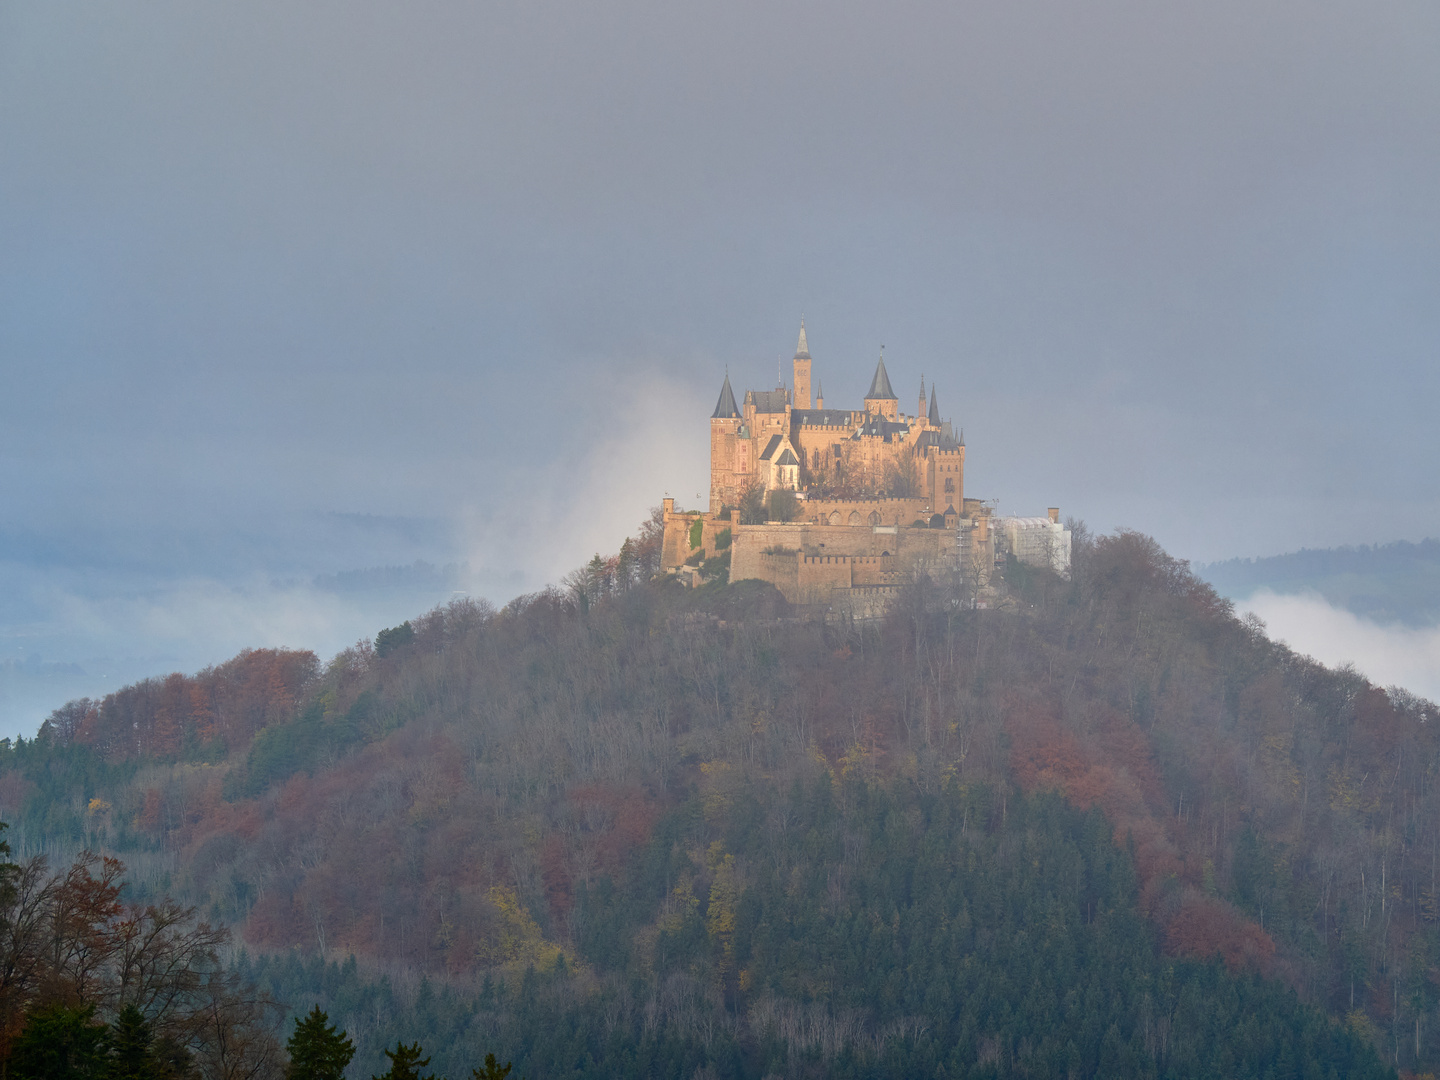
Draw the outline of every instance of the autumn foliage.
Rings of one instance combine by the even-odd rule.
[[[890,619],[873,625],[800,618],[754,582],[711,591],[645,584],[631,564],[601,560],[556,589],[517,599],[502,609],[464,599],[409,621],[410,631],[343,652],[320,671],[312,654],[256,651],[194,677],[171,676],[57,711],[44,730],[48,759],[22,746],[0,765],[0,808],[53,789],[61,752],[92,753],[129,771],[85,774],[90,786],[55,827],[100,842],[174,854],[184,895],[236,924],[252,947],[331,957],[352,954],[399,969],[454,975],[572,961],[589,933],[587,899],[623,886],[653,862],[656,832],[682,810],[697,840],[679,852],[697,870],[689,896],[668,890],[628,949],[661,948],[682,928],[715,887],[740,897],[758,855],[709,849],[755,807],[754,790],[783,793],[829,776],[846,785],[903,785],[924,797],[951,790],[1004,816],[1007,793],[1056,791],[1077,808],[1103,813],[1109,851],[1134,861],[1136,902],[1164,951],[1282,977],[1306,999],[1397,1033],[1440,998],[1440,975],[1426,950],[1440,919],[1434,867],[1440,864],[1440,716],[1432,704],[1324,667],[1273,642],[1146,536],[1125,532],[1076,544],[1073,581],[1032,573],[1003,606],[967,611],[937,589],[906,589]],[[1411,1063],[1440,1057],[1421,1023]],[[841,843],[830,888],[843,898],[847,850]],[[764,826],[783,837],[793,825],[782,808]],[[738,967],[717,993],[744,995]]]
[[[189,677],[176,673],[162,679],[149,679],[112,693],[98,702],[82,698],[56,710],[41,728],[40,737],[59,746],[81,745],[91,747],[109,759],[146,758],[174,758],[186,752],[194,753],[217,744],[225,751],[245,746],[266,724],[289,719],[317,674],[318,662],[314,652],[270,649],[246,650],[230,661]]]

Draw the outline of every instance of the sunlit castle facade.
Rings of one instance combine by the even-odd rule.
[[[992,504],[964,495],[965,440],[940,413],[937,387],[920,377],[915,414],[904,413],[881,355],[860,409],[827,409],[802,322],[792,366],[792,386],[746,391],[738,401],[727,373],[710,419],[710,490],[706,509],[677,509],[672,498],[665,498],[662,567],[692,585],[727,578],[732,582],[756,579],[771,583],[791,602],[862,616],[879,615],[906,582],[943,582],[978,605],[996,597],[997,570],[1011,558],[1068,574],[1070,538],[1053,506],[1045,519],[991,519]]]
[[[922,374],[915,415],[904,414],[881,356],[860,409],[826,408],[821,384],[817,380],[812,404],[812,362],[803,321],[792,366],[792,387],[747,391],[738,403],[727,373],[710,420],[710,515],[741,507],[746,496],[786,489],[802,498],[801,519],[815,523],[908,525],[915,520],[953,527],[964,512],[964,441],[940,415],[937,388],[931,385],[927,406],[925,382]],[[854,503],[882,499],[889,505],[861,512]]]

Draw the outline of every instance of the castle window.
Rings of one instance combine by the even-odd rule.
[[[954,493],[954,479],[949,477],[945,478],[944,491],[947,493]]]

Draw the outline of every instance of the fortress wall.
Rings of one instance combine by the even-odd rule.
[[[800,556],[797,560],[798,577],[797,582],[799,595],[808,598],[800,602],[821,602],[830,591],[836,588],[848,588],[852,582],[852,560],[846,556],[827,556],[818,557]]]
[[[799,551],[804,545],[802,525],[777,523],[762,525],[735,525],[733,534],[730,578],[731,582],[748,579],[770,580],[771,564],[764,560],[775,557],[761,555],[763,549],[779,546]],[[795,562],[797,556],[792,555],[790,559]]]
[[[859,513],[861,525],[869,526],[871,513],[880,514],[880,524],[888,526],[908,526],[916,519],[928,520],[933,512],[928,498],[913,498],[807,499],[799,505],[801,517],[813,522],[817,517],[829,520],[830,514],[839,513],[841,526],[849,526],[851,513]]]
[[[764,525],[735,526],[730,580],[758,579],[774,583],[792,603],[825,603],[829,591],[857,586],[890,586],[916,572],[955,564],[957,535],[952,530],[885,527],[882,533],[870,528],[789,523],[773,523]],[[794,554],[764,555],[763,551],[777,547],[790,548]]]
[[[702,520],[701,542],[700,546],[706,558],[718,553],[717,540],[720,533],[733,528],[734,522],[720,519],[708,512],[692,511],[678,511],[673,508],[673,499],[665,499],[664,504],[664,535],[662,545],[662,569],[669,570],[682,565],[696,550],[690,546],[690,531],[697,516]]]

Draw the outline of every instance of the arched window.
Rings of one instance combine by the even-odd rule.
[[[832,525],[841,525],[841,515],[839,511],[836,511],[832,511],[829,517],[829,523]]]
[[[948,477],[945,479],[944,490],[947,493],[954,493],[954,481],[953,477]]]
[[[881,524],[881,516],[877,511],[873,511],[869,516],[869,522],[871,526],[877,526]]]
[[[852,511],[849,517],[849,524],[852,526],[858,526],[862,524],[861,514],[857,511]]]

